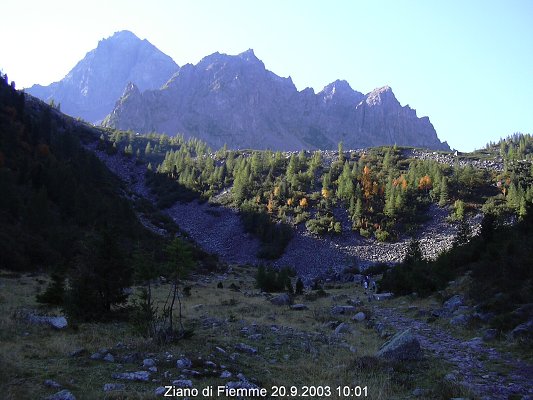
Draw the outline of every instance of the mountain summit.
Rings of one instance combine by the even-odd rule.
[[[203,58],[197,65],[185,64],[161,89],[142,91],[129,91],[117,102],[114,110],[104,121],[104,126],[146,133],[154,131],[172,135],[179,133],[200,138],[215,148],[227,145],[231,148],[246,148],[284,150],[311,149],[334,149],[341,140],[347,148],[355,148],[394,144],[448,150],[448,145],[440,141],[428,117],[418,118],[415,111],[408,106],[402,107],[388,86],[376,89],[365,95],[352,89],[346,81],[338,80],[328,85],[317,94],[309,88],[299,92],[290,78],[283,78],[266,69],[264,64],[251,49],[237,55],[215,53]]]
[[[98,122],[111,112],[116,101],[123,93],[124,89],[128,83],[133,82],[140,90],[155,89],[160,87],[180,68],[173,60],[146,40],[142,40],[130,31],[119,31],[110,37],[99,42],[97,48],[89,52],[61,81],[53,83],[47,86],[35,85],[25,91],[45,101],[53,100],[61,105],[62,111],[73,116],[78,116],[90,122]]]

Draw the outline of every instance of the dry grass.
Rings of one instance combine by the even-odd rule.
[[[360,287],[350,284],[328,289],[329,296],[310,301],[300,297],[295,301],[308,304],[309,310],[295,311],[286,306],[274,306],[254,288],[253,269],[235,267],[233,274],[223,281],[224,289],[217,289],[218,278],[199,278],[187,283],[192,286],[191,295],[183,300],[184,325],[195,328],[192,338],[163,347],[133,334],[130,326],[126,322],[101,324],[81,324],[75,329],[55,331],[46,327],[30,325],[22,319],[14,318],[22,309],[36,309],[35,294],[44,288],[43,277],[28,276],[14,277],[0,274],[0,390],[4,399],[36,399],[45,397],[57,391],[43,386],[45,379],[55,380],[74,393],[78,399],[151,399],[156,387],[167,384],[180,377],[175,365],[175,358],[185,355],[192,359],[210,359],[235,374],[240,373],[264,387],[282,386],[326,385],[332,388],[330,399],[341,399],[335,388],[339,386],[367,386],[369,399],[408,399],[415,387],[438,388],[448,367],[434,360],[400,366],[379,361],[373,356],[384,340],[364,323],[355,323],[347,316],[330,314],[333,304],[346,304],[346,298],[364,297]],[[150,356],[158,359],[158,372],[151,375],[157,382],[143,383],[126,383],[126,391],[121,394],[105,394],[102,389],[104,384],[115,382],[110,376],[116,372],[141,370],[142,358]],[[74,358],[69,354],[78,348],[86,348],[89,354],[108,347],[116,355],[139,352],[141,361],[129,364],[109,363],[91,360],[86,356]],[[325,323],[332,320],[348,323],[352,331],[336,337]],[[192,380],[198,388],[221,385],[227,382],[215,375]],[[235,345],[242,342],[257,348],[258,355],[241,354],[230,357],[235,352]],[[168,285],[162,285],[153,291],[161,309],[167,295]],[[231,283],[240,286],[240,292],[228,289]],[[174,356],[172,361],[164,361],[166,351]],[[215,347],[225,348],[227,354],[220,353]],[[43,309],[40,311],[53,313],[59,310]],[[122,343],[126,348],[116,349],[117,343]],[[368,313],[368,307],[358,307]],[[254,333],[261,336],[250,337]]]

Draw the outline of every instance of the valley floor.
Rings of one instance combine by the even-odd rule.
[[[501,340],[487,344],[476,338],[481,333],[474,329],[455,329],[445,321],[427,322],[424,316],[440,306],[440,301],[403,298],[368,302],[363,288],[352,283],[332,284],[325,287],[326,297],[312,290],[293,300],[304,307],[272,304],[273,295],[258,292],[254,287],[254,267],[233,267],[222,275],[196,276],[186,283],[192,287],[191,296],[184,299],[184,326],[193,330],[193,336],[175,343],[160,345],[136,335],[128,322],[100,324],[83,323],[58,331],[42,325],[32,325],[24,316],[30,311],[43,314],[55,311],[35,304],[34,295],[45,288],[47,277],[0,272],[0,389],[5,399],[32,399],[43,398],[61,390],[68,390],[78,399],[157,399],[162,386],[188,384],[200,390],[211,386],[266,387],[272,399],[274,386],[294,387],[301,391],[304,386],[331,387],[331,395],[316,395],[309,398],[334,399],[347,398],[337,393],[337,387],[366,387],[368,399],[447,399],[460,397],[474,399],[525,399],[533,395],[533,366],[530,361],[519,360],[515,353],[521,344]],[[421,344],[421,360],[396,362],[378,358],[375,353],[391,335],[408,327]],[[161,305],[170,286],[162,284],[155,287],[155,295]],[[137,373],[137,381],[127,379],[133,371]],[[215,395],[197,398],[230,398]],[[348,306],[343,314],[337,311]],[[354,315],[365,314],[358,320]],[[229,289],[232,283],[238,289]]]

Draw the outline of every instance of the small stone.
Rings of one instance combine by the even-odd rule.
[[[148,371],[139,371],[135,372],[132,372],[116,373],[111,376],[115,379],[119,379],[133,381],[139,381],[146,382],[149,380],[150,374]]]
[[[103,356],[102,354],[97,352],[97,353],[92,354],[90,357],[90,359],[95,360],[100,360],[104,357]]]
[[[220,378],[226,379],[231,377],[232,375],[232,373],[226,370],[224,371],[222,371],[221,375],[220,373]]]
[[[222,354],[226,354],[227,353],[226,350],[225,350],[222,348],[218,346],[216,346],[215,349]]]
[[[337,326],[334,332],[337,336],[338,335],[345,333],[349,333],[351,331],[349,326],[348,324],[343,322]]]
[[[248,339],[252,340],[253,341],[261,340],[263,337],[263,335],[259,333],[255,334],[253,334],[249,336],[248,335]]]
[[[211,368],[215,369],[217,367],[216,363],[215,363],[211,361],[205,361],[204,364],[205,367]]]
[[[84,355],[88,353],[88,351],[84,348],[79,348],[77,349],[76,349],[69,354],[70,357],[79,357]]]
[[[270,302],[275,305],[281,306],[284,305],[288,305],[291,303],[291,299],[289,295],[286,293],[282,293],[284,294],[280,294],[270,299]]]
[[[304,304],[295,304],[290,306],[290,309],[296,311],[301,311],[306,310],[309,308]]]
[[[356,311],[355,310],[355,306],[347,305],[338,305],[331,308],[331,314],[336,315],[341,314],[345,314]]]
[[[197,376],[201,376],[201,373],[195,370],[186,369],[182,369],[182,374],[186,376],[193,376],[191,377]]]
[[[192,361],[189,359],[185,357],[181,358],[176,361],[176,366],[178,369],[189,368],[192,366]]]
[[[111,362],[111,363],[115,361],[114,357],[111,353],[107,353],[103,358],[103,360],[107,362]]]
[[[69,391],[65,389],[50,396],[46,397],[46,400],[76,400],[76,397]]]
[[[250,346],[243,343],[240,343],[235,346],[235,348],[236,350],[242,352],[254,355],[257,354],[258,350],[255,348]]]
[[[390,299],[393,297],[393,293],[381,293],[377,294],[373,294],[373,298],[376,300],[380,301]]]
[[[191,380],[183,379],[178,379],[180,380],[175,380],[171,383],[175,386],[181,388],[192,388],[193,386],[193,385]]]
[[[143,367],[147,368],[154,367],[156,365],[155,360],[151,358],[148,358],[143,360]]]
[[[125,384],[117,383],[106,383],[108,384],[104,384],[103,389],[104,392],[116,391],[120,391],[125,390],[126,387]]]
[[[44,385],[48,387],[58,389],[62,387],[63,386],[53,380],[48,379],[44,381]]]
[[[483,333],[482,337],[483,341],[487,342],[495,340],[498,334],[498,330],[496,329],[486,329]]]
[[[157,387],[154,391],[154,394],[157,396],[162,396],[167,390],[167,388],[160,386],[161,387]]]
[[[366,314],[363,312],[359,312],[353,316],[352,319],[353,320],[359,322],[361,322],[365,320],[366,318]]]
[[[147,369],[151,372],[156,373],[158,370],[156,366],[152,366],[154,367],[150,367]]]

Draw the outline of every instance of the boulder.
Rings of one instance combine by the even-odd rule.
[[[398,333],[382,345],[376,355],[378,357],[382,358],[402,361],[409,360],[417,360],[421,358],[422,352],[418,339],[412,335],[410,328],[406,330]]]
[[[281,306],[286,305],[290,305],[291,301],[291,300],[290,296],[286,293],[281,294],[277,295],[270,299],[270,302],[275,305]]]
[[[27,318],[30,323],[35,324],[39,324],[48,325],[57,330],[65,329],[68,325],[66,318],[62,316],[58,317],[50,316],[43,316],[31,314],[28,314]]]

